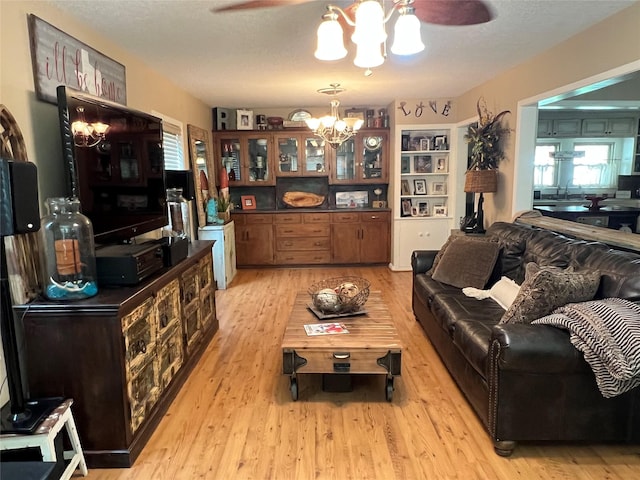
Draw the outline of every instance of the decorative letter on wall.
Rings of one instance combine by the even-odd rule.
[[[126,73],[123,65],[107,57],[30,13],[28,20],[35,88],[38,99],[57,104],[56,90],[57,86],[63,85],[115,102],[126,105]]]

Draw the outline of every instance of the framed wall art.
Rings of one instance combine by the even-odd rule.
[[[409,181],[405,179],[404,178],[401,182],[401,195],[411,195],[410,184],[409,186]]]
[[[242,210],[253,210],[257,208],[255,196],[253,195],[245,195],[241,196],[241,204]]]
[[[447,156],[443,156],[441,157],[436,157],[435,164],[435,172],[438,173],[447,173],[448,171],[448,158]]]
[[[426,181],[423,179],[414,179],[414,194],[417,195],[425,195],[427,194]]]
[[[445,195],[446,193],[446,183],[444,182],[432,182],[431,187],[431,195]]]
[[[420,156],[414,156],[414,173],[432,173],[432,159],[430,155],[424,155]]]
[[[408,199],[403,199],[401,203],[401,216],[405,217],[407,216],[411,216],[412,212],[412,205],[410,200]]]
[[[253,130],[253,111],[237,109],[236,112],[237,130]]]
[[[447,216],[447,207],[443,205],[436,205],[432,208],[434,208],[433,213],[434,216],[438,216],[442,217],[443,216]]]
[[[28,25],[34,81],[37,98],[50,103],[57,104],[56,88],[60,85],[64,85],[74,89],[124,105],[127,103],[125,66],[106,56],[34,15],[30,14],[28,18]]]

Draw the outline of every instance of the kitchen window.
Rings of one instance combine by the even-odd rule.
[[[553,187],[558,185],[557,172],[557,161],[550,155],[558,150],[559,150],[559,143],[550,143],[548,144],[538,144],[535,149],[534,168],[534,185],[536,188],[547,187]]]
[[[589,144],[583,144],[577,143],[573,145],[575,151],[585,151],[585,156],[572,159],[571,184],[576,186],[585,187],[615,188],[617,184],[617,178],[619,171],[620,162],[613,158],[613,143]]]

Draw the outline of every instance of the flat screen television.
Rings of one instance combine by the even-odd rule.
[[[80,199],[81,211],[92,221],[96,244],[126,243],[135,236],[160,228],[168,224],[162,140],[162,119],[106,100],[81,93],[61,85],[57,90],[59,118],[67,185],[67,196]]]

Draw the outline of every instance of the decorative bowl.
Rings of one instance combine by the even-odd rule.
[[[314,307],[325,314],[343,314],[356,312],[362,308],[368,299],[369,293],[370,282],[364,278],[349,276],[345,276],[326,279],[315,283],[309,287],[308,292],[311,296]]]

